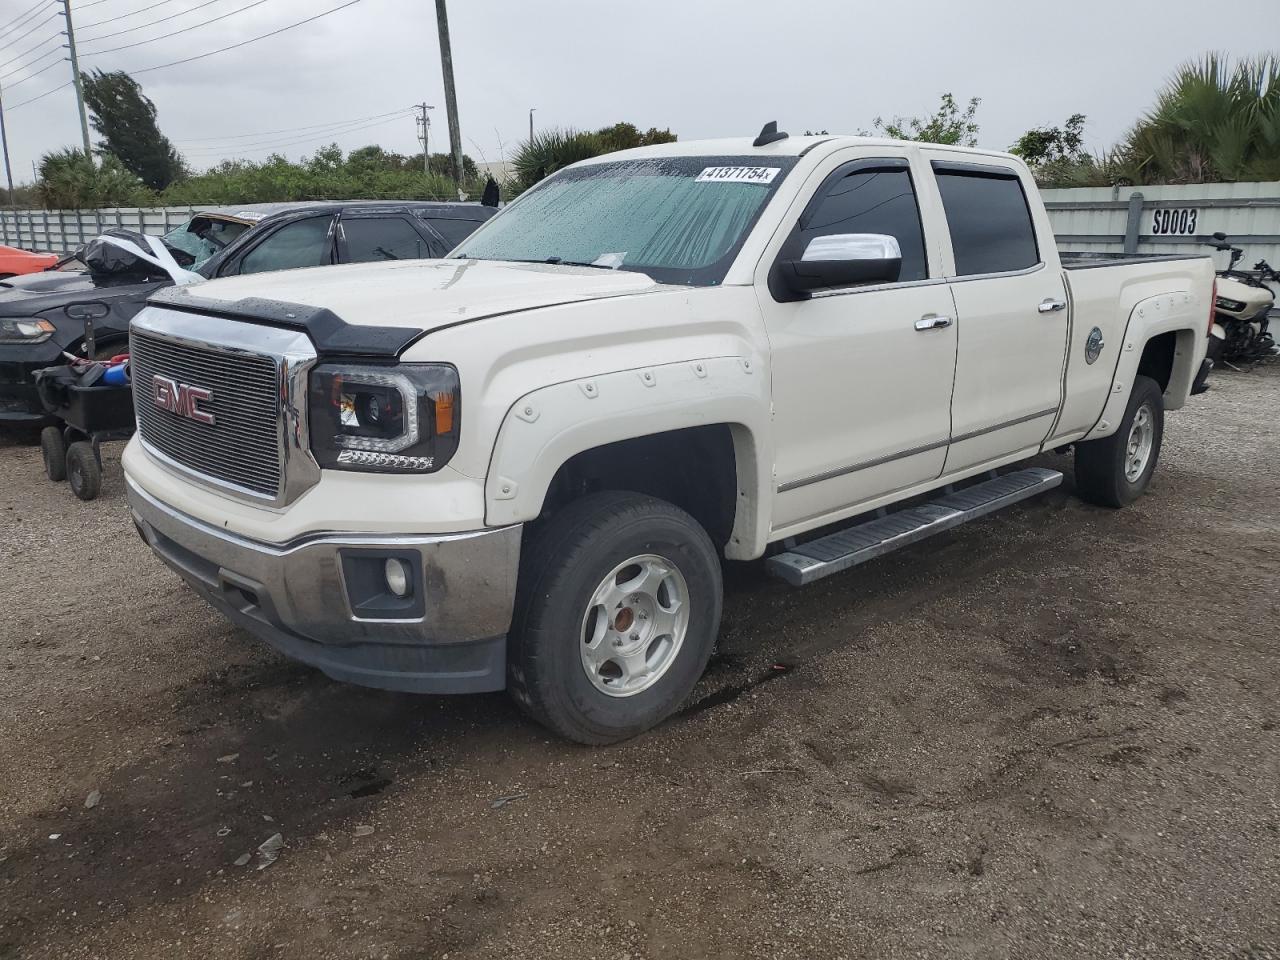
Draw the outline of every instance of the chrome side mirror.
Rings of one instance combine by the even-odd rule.
[[[861,284],[895,282],[900,275],[902,257],[899,243],[894,236],[880,234],[835,234],[811,239],[799,259],[780,261],[779,266],[783,283],[799,299],[817,290]]]

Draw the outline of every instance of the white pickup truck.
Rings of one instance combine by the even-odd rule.
[[[1045,451],[1074,447],[1075,488],[1088,501],[1118,508],[1143,493],[1158,462],[1165,412],[1182,406],[1204,358],[1215,276],[1207,257],[1174,257],[1064,265],[1028,169],[1008,154],[860,137],[788,137],[769,125],[758,138],[665,144],[591,159],[562,170],[518,198],[444,260],[341,266],[228,279],[159,292],[132,324],[131,347],[138,431],[124,454],[130,510],[145,541],[221,613],[286,654],[354,684],[428,693],[509,690],[528,713],[562,735],[588,744],[616,741],[655,725],[687,697],[711,656],[722,614],[721,559],[756,560],[798,586],[1056,486],[1060,472],[1010,466]]]

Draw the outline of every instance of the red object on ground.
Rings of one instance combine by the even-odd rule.
[[[56,254],[35,253],[8,246],[0,245],[0,279],[10,276],[34,273],[44,270],[56,263],[59,258]]]

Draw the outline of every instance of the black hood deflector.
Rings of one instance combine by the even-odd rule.
[[[357,325],[349,324],[326,308],[253,297],[230,301],[202,298],[179,287],[163,289],[149,299],[148,303],[168,309],[302,331],[307,334],[322,359],[354,358],[388,361],[397,359],[401,353],[427,332],[425,328]]]

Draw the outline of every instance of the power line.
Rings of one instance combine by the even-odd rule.
[[[132,75],[148,72],[188,63],[245,46],[253,43],[279,34],[314,21],[347,8],[361,2],[361,0],[348,0],[345,3],[307,18],[255,37],[202,54],[131,71]],[[95,0],[96,3],[104,0]]]
[[[79,7],[81,10],[95,6],[108,1],[106,0],[91,0],[91,2],[80,4]]]
[[[34,78],[60,65],[62,61],[58,60],[53,62],[21,79],[6,86],[10,90],[17,86]],[[11,74],[6,74],[3,76],[8,76]],[[21,71],[12,71],[16,73]]]
[[[269,1],[267,0],[255,0],[245,6],[184,28],[152,38],[104,50],[96,51],[83,55],[87,58],[99,56],[143,45],[182,34],[209,24],[223,20]]]
[[[221,1],[219,0],[207,0],[192,7],[149,22],[110,33],[86,39],[81,43],[90,43],[102,39],[106,39],[149,27],[170,20],[174,19]],[[103,23],[108,21],[99,21]]]
[[[132,12],[118,15],[82,25],[82,29],[85,29],[113,22],[140,14],[175,1],[173,0],[157,0],[159,1]]]
[[[0,45],[0,50],[13,45],[48,22],[57,18],[59,14],[54,12],[43,20],[38,22],[28,30],[19,36]]]
[[[0,35],[10,33],[30,20],[33,15],[38,13],[40,7],[49,5],[50,0],[39,0],[36,5],[30,8],[20,16],[16,17],[6,30],[0,33]]]
[[[54,35],[43,40],[7,61],[0,63],[0,67],[4,67],[21,59],[31,52],[49,43],[58,39],[58,35]]]
[[[281,141],[265,141],[261,143],[239,145],[242,149],[236,153],[228,153],[217,148],[205,148],[184,152],[192,155],[211,154],[222,156],[241,156],[267,149],[279,149],[343,136],[402,119],[410,113],[406,110],[397,116],[368,123],[354,125],[341,129],[310,134],[299,138],[287,138]]]
[[[8,110],[11,111],[44,98],[69,86],[73,85],[74,81],[67,81],[61,85],[29,99],[7,107]]]
[[[0,74],[0,80],[29,69],[36,64],[50,56],[59,55],[63,49],[61,45],[24,64],[21,64],[13,69],[3,74]]]
[[[324,123],[270,131],[221,137],[195,138],[184,140],[175,140],[175,144],[213,142],[221,143],[234,140],[247,139],[313,130],[320,128],[344,125],[350,123],[359,123],[394,116],[400,116],[412,109],[412,107],[405,107],[398,110],[383,114],[340,121],[330,121]]]

